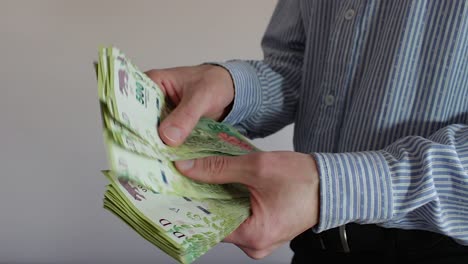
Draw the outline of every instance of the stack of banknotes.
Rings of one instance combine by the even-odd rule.
[[[102,171],[109,181],[104,197],[104,207],[122,220],[145,239],[165,252],[180,263],[191,263],[217,244],[238,227],[250,215],[249,193],[244,186],[233,184],[216,185],[197,182],[182,175],[175,167],[173,161],[219,155],[242,155],[259,150],[253,145],[233,127],[210,119],[202,118],[184,143],[178,147],[170,147],[161,140],[158,133],[158,126],[173,108],[158,85],[137,68],[120,50],[114,47],[99,48],[99,57],[95,65],[98,84],[98,93],[103,124],[103,137],[106,148],[109,168]]]

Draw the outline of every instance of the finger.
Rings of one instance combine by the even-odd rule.
[[[285,242],[277,242],[270,245],[269,243],[270,241],[263,242],[255,240],[256,236],[255,235],[255,231],[248,230],[248,225],[249,224],[245,225],[246,221],[233,232],[224,238],[222,242],[227,243],[231,243],[235,245],[241,249],[246,254],[250,257],[254,259],[260,259],[265,257],[270,254],[283,244]]]
[[[235,230],[223,239],[222,242],[235,244],[239,246],[243,246],[245,247],[248,245],[245,242],[244,234],[248,233],[249,228],[252,224],[252,220],[253,216],[250,216]]]
[[[250,257],[257,260],[264,258],[269,255],[278,248],[282,245],[282,243],[278,243],[264,249],[256,249],[242,246],[238,246],[242,251]]]
[[[254,154],[247,154],[249,155],[235,156],[213,156],[199,159],[179,161],[175,162],[177,169],[186,176],[195,180],[207,183],[217,184],[234,183],[249,184],[248,176],[252,174],[253,168],[252,160],[250,157]]]
[[[164,70],[158,70],[152,69],[154,70],[145,71],[144,73],[157,85],[159,89],[163,92],[164,96],[167,96],[167,93],[165,87],[163,83],[163,74]]]
[[[279,247],[287,241],[282,240],[276,242],[274,238],[264,234],[259,233],[261,229],[255,224],[258,223],[258,219],[255,219],[255,215],[253,215],[248,218],[234,231],[221,241],[225,243],[230,243],[234,244],[244,251],[248,255],[253,258],[257,259],[262,258],[268,255]]]
[[[162,139],[165,143],[171,146],[177,146],[183,143],[183,142],[193,129],[200,119],[205,113],[210,103],[210,99],[208,96],[204,96],[202,92],[195,92],[192,94],[187,94],[183,96],[180,102],[174,110],[164,119],[159,128],[159,132]]]
[[[271,250],[275,249],[285,242],[277,242],[272,241],[269,239],[265,240],[264,236],[255,233],[261,228],[256,228],[254,222],[255,224],[254,216],[251,216],[244,221],[237,229],[222,240],[222,242],[235,244],[239,247],[253,251],[264,250]]]

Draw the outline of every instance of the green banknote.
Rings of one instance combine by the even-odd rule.
[[[165,195],[154,192],[141,185],[133,182],[126,177],[116,175],[110,171],[103,171],[110,182],[105,193],[104,207],[112,212],[126,223],[144,238],[181,263],[190,263],[194,261],[218,243],[239,226],[249,215],[249,198],[225,199],[194,199],[182,196]]]
[[[196,152],[200,150],[207,150],[224,153],[228,155],[238,155],[245,154],[259,150],[232,127],[203,117],[182,145],[176,148],[168,146],[162,142],[157,130],[158,125],[171,110],[171,104],[167,101],[158,85],[140,71],[117,48],[108,48],[100,52],[101,71],[102,75],[99,91],[99,97],[106,107],[112,117],[153,146],[162,150],[174,160],[179,159],[185,159],[184,152]]]
[[[173,168],[165,171],[163,176],[155,172],[155,166],[159,166],[157,162],[150,162],[154,158],[166,165],[175,160],[197,158],[216,155],[242,155],[259,150],[231,126],[205,118],[201,119],[183,144],[178,147],[170,147],[161,140],[157,129],[162,120],[171,112],[172,108],[164,96],[162,90],[115,47],[103,48],[99,51],[98,74],[98,92],[103,120],[105,140],[111,169],[161,193],[183,194],[195,198],[222,198],[247,196],[245,189],[238,185],[214,185],[197,183],[183,176]],[[145,160],[142,156],[146,156],[151,159]]]
[[[158,128],[163,119],[172,111],[173,107],[159,87],[133,64],[121,51],[114,47],[100,48],[95,66],[103,127],[103,138],[107,153],[109,168],[103,171],[110,182],[105,193],[104,207],[114,213],[142,236],[181,263],[191,263],[238,227],[249,215],[250,208],[248,191],[244,186],[237,184],[227,184],[219,185],[196,182],[182,175],[175,167],[173,161],[219,155],[243,155],[260,150],[253,145],[233,127],[207,118],[202,118],[182,145],[178,147],[170,147],[161,140],[158,133]]]
[[[247,197],[248,193],[239,185],[234,185],[230,184],[222,185],[199,183],[181,175],[175,167],[172,161],[166,159],[162,156],[156,159],[143,156],[122,147],[114,142],[110,136],[105,134],[104,139],[107,146],[109,164],[111,170],[121,176],[125,176],[135,180],[140,184],[156,192],[161,193],[187,196],[193,198],[214,198],[227,199],[235,197]]]

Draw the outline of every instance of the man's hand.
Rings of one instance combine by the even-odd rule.
[[[167,144],[173,146],[177,146],[181,144],[189,134],[202,116],[218,120],[222,119],[228,111],[234,97],[234,89],[231,77],[227,70],[219,66],[204,64],[198,66],[182,67],[147,71],[146,73],[154,82],[158,84],[165,94],[177,107],[164,119],[159,128],[159,133],[163,141]]]
[[[311,155],[294,152],[285,152],[258,152],[246,155],[233,157],[219,156],[193,160],[176,162],[177,168],[185,175],[195,180],[208,183],[220,184],[231,183],[241,183],[248,187],[250,192],[251,210],[251,216],[223,241],[238,245],[250,258],[259,259],[268,255],[284,243],[289,241],[301,233],[317,224],[319,215],[319,179],[315,161]]]

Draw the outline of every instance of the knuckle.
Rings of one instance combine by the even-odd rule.
[[[249,252],[248,256],[252,258],[252,259],[259,260],[265,258],[268,254],[269,256],[270,252],[266,250],[254,250],[250,252]]]
[[[150,70],[144,73],[152,80],[152,81],[158,85],[160,89],[162,89],[164,93],[166,92],[165,89],[164,85],[162,84],[164,77],[163,70],[153,69]]]
[[[152,69],[150,70],[149,70],[145,72],[148,77],[153,80],[156,80],[160,78],[160,71],[156,69]]]
[[[272,159],[273,154],[266,152],[261,152],[259,153],[255,153],[252,158],[252,162],[254,163],[254,170],[255,170],[253,174],[258,178],[263,179],[261,178],[266,178],[270,175],[270,171],[272,166],[274,162]]]
[[[266,249],[266,242],[262,240],[256,239],[258,240],[253,241],[253,243],[251,245],[252,249],[256,251],[262,251]]]
[[[265,225],[261,224],[262,225],[256,225],[257,227],[253,233],[251,228],[250,230],[245,229],[240,235],[241,244],[250,250],[246,251],[248,256],[254,259],[261,259],[265,257],[270,254],[273,250],[274,240],[271,230],[268,230]]]
[[[209,173],[209,177],[215,177],[220,174],[226,169],[228,165],[228,161],[225,157],[221,156],[214,156],[203,160],[203,169]]]
[[[249,246],[249,247],[255,251],[262,251],[266,250],[269,246],[270,242],[267,238],[264,232],[259,233],[261,234],[249,234],[247,238],[246,237],[246,242]]]
[[[180,109],[180,113],[185,117],[188,118],[185,120],[193,120],[195,124],[197,122],[199,117],[197,115],[195,111],[189,107],[185,107]]]

